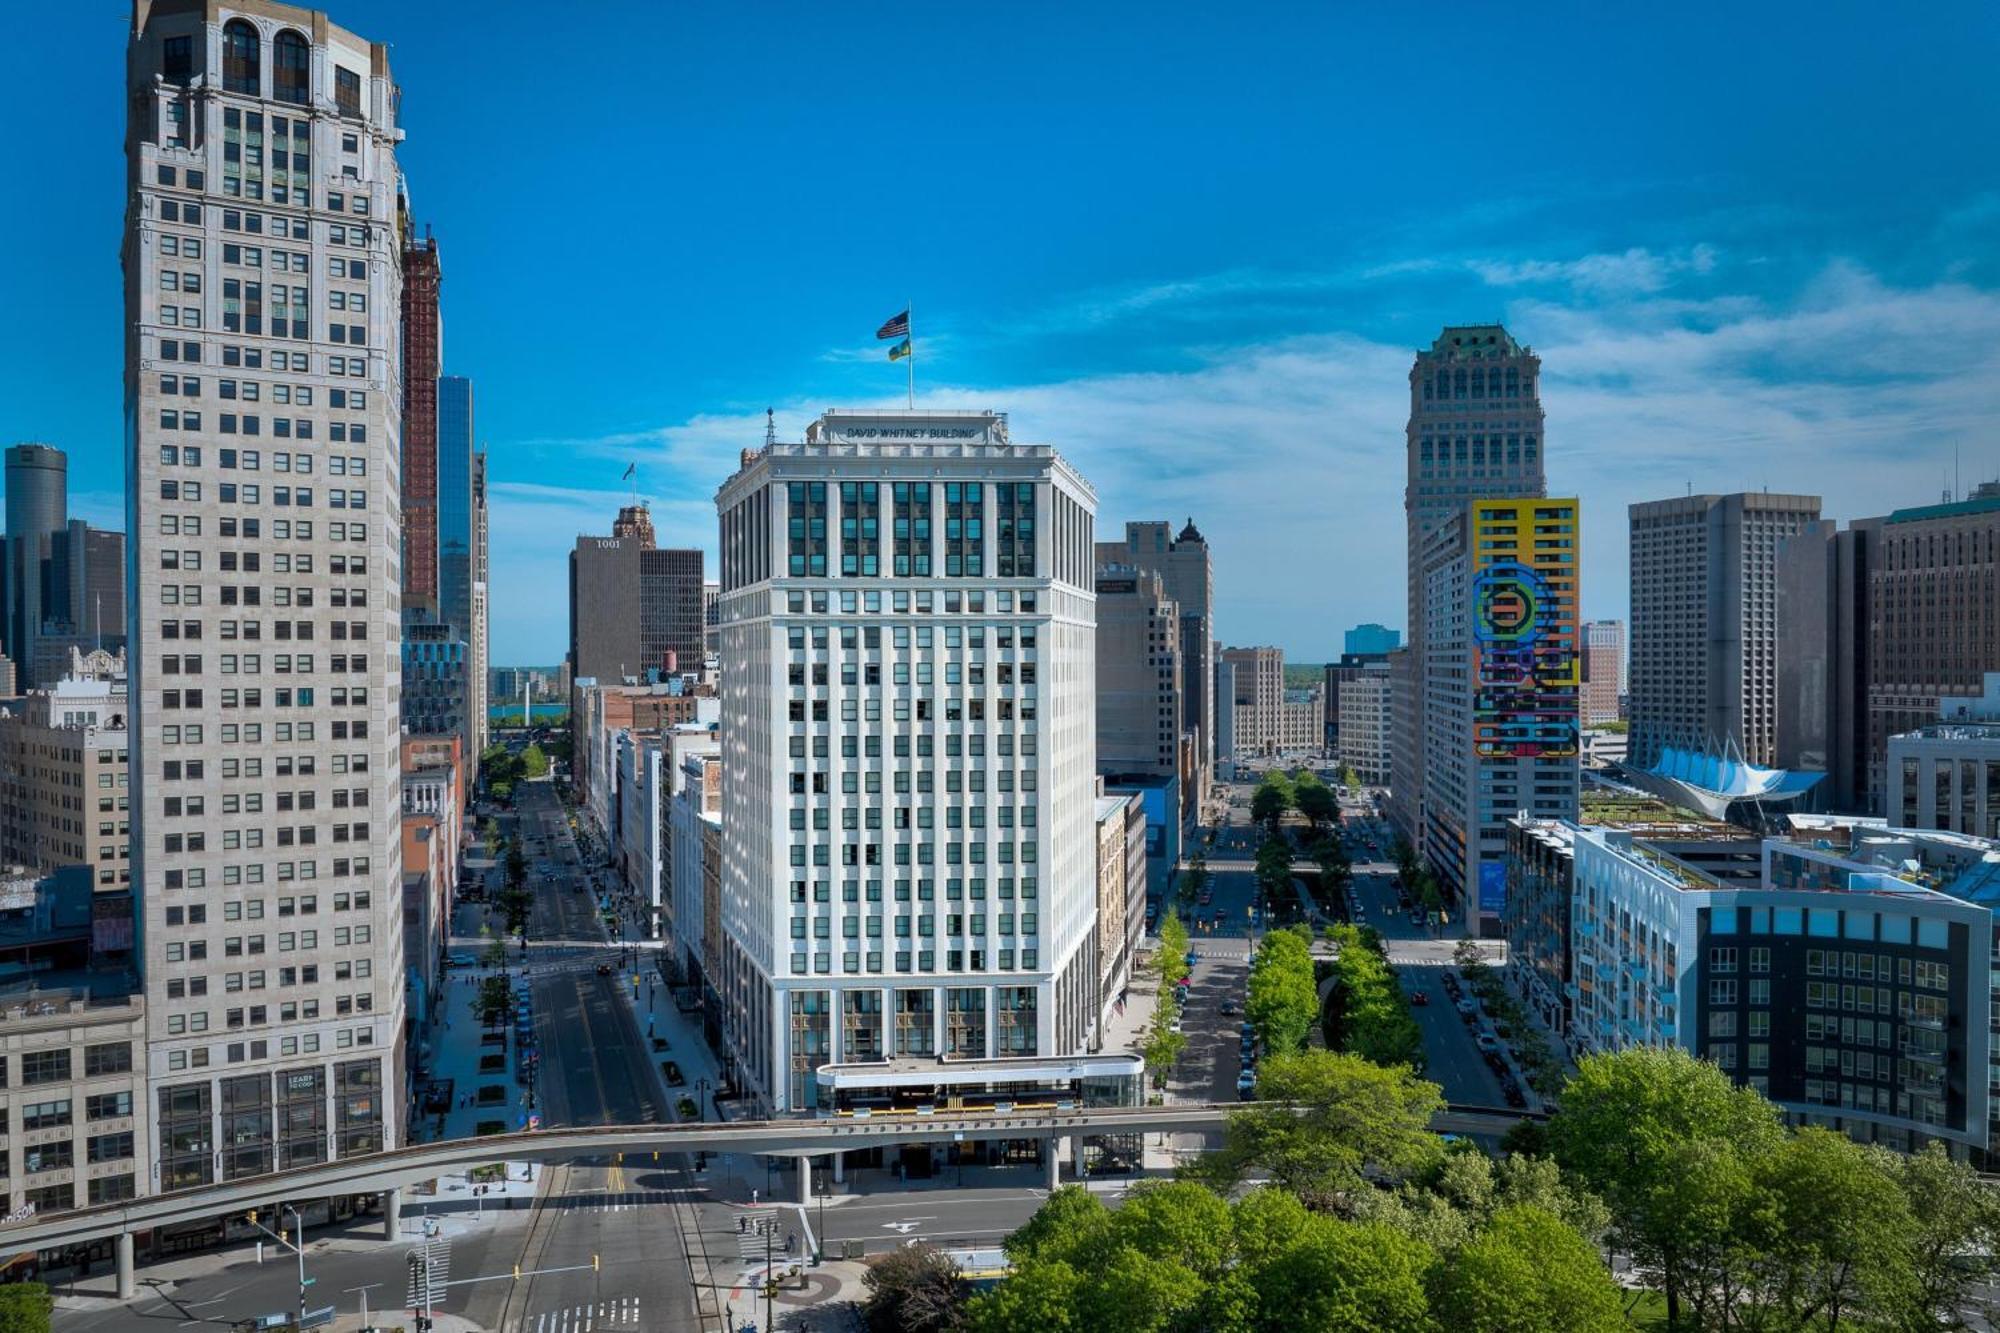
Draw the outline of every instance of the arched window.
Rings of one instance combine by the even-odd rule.
[[[309,70],[309,48],[305,39],[295,31],[283,30],[275,37],[273,68],[274,80],[273,95],[276,100],[302,105],[308,102]]]
[[[237,19],[227,24],[224,31],[223,71],[225,91],[255,95],[261,93],[260,44],[256,29],[248,21]]]

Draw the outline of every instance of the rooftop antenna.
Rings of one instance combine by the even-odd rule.
[[[1960,473],[1960,447],[1959,442],[1955,440],[1954,447],[1953,490],[1955,497],[1963,497],[1962,485]]]
[[[765,436],[765,444],[767,448],[776,443],[776,437],[774,415],[774,409],[767,407],[767,422]]]

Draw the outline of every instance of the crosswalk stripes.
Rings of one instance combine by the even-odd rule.
[[[429,1239],[420,1247],[425,1260],[420,1268],[413,1263],[410,1274],[408,1306],[412,1309],[435,1305],[443,1301],[449,1279],[450,1244],[448,1240]]]
[[[569,1195],[563,1206],[570,1211],[610,1213],[628,1211],[670,1202],[672,1197],[668,1190],[639,1190],[635,1191],[602,1192]]]
[[[642,1328],[640,1302],[638,1296],[629,1296],[537,1314],[531,1326],[533,1333],[634,1333]]]
[[[737,1232],[739,1258],[745,1266],[762,1265],[766,1260],[767,1254],[774,1255],[780,1252],[775,1247],[767,1251],[766,1229],[773,1224],[774,1219],[767,1217],[755,1217],[750,1228]]]

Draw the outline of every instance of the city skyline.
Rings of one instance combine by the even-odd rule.
[[[1295,660],[1334,660],[1341,625],[1403,620],[1393,585],[1336,586],[1277,557],[1335,521],[1360,550],[1397,542],[1395,469],[1407,359],[1445,324],[1497,318],[1545,358],[1550,466],[1584,501],[1586,539],[1606,560],[1585,592],[1588,617],[1624,617],[1623,508],[1686,490],[1756,490],[1810,465],[1830,516],[1935,501],[1959,455],[1963,487],[1992,473],[1971,414],[1999,383],[2000,271],[1970,243],[1997,196],[1945,159],[1972,83],[1943,70],[1918,93],[1887,85],[1907,44],[1971,66],[1994,20],[1971,9],[1927,12],[1884,43],[1826,25],[1801,40],[1822,74],[1689,106],[1665,75],[1587,67],[1571,89],[1515,90],[1508,120],[1531,124],[1528,168],[1466,164],[1467,182],[1427,183],[1403,160],[1431,143],[1441,110],[1388,126],[1336,183],[1306,181],[1307,144],[1416,76],[1410,107],[1484,55],[1424,57],[1394,18],[1288,17],[1297,39],[1254,58],[1192,15],[1159,56],[1183,71],[1173,108],[1142,98],[1157,126],[1119,104],[1133,76],[1089,61],[1116,16],[1071,17],[1077,49],[1002,30],[984,33],[1017,76],[1060,90],[1090,131],[1068,146],[1035,133],[1047,108],[1013,129],[972,100],[945,103],[903,150],[867,162],[854,189],[947,197],[990,169],[1088,206],[1026,248],[1016,240],[1020,200],[888,228],[867,208],[810,234],[741,222],[764,191],[777,215],[795,165],[840,133],[878,133],[875,74],[921,66],[958,38],[943,20],[806,18],[778,40],[750,40],[734,15],[676,18],[661,148],[745,205],[672,218],[661,252],[709,255],[699,266],[632,257],[645,207],[594,212],[594,243],[524,290],[512,279],[513,229],[485,225],[473,200],[494,161],[466,131],[477,69],[509,58],[533,27],[460,28],[448,11],[409,14],[361,0],[345,22],[395,30],[398,74],[408,83],[418,219],[450,223],[448,368],[482,381],[481,441],[493,451],[495,661],[555,661],[563,643],[561,553],[616,512],[633,461],[665,543],[713,547],[712,496],[773,406],[786,439],[828,404],[890,403],[902,385],[868,335],[914,294],[920,404],[941,409],[1006,404],[1018,432],[1057,443],[1107,497],[1106,522],[1192,512],[1216,547],[1221,638],[1282,645]],[[46,439],[75,459],[75,512],[100,525],[118,517],[117,393],[98,346],[118,291],[107,281],[60,293],[41,286],[115,242],[116,174],[90,170],[81,147],[115,128],[117,108],[86,105],[28,146],[30,166],[81,201],[72,218],[25,212],[0,224],[17,250],[49,259],[18,280],[48,325],[3,335],[8,440]],[[1615,25],[1584,38],[1553,17],[1475,24],[1487,48],[1549,42],[1584,66],[1631,44],[1698,42],[1692,30]],[[1217,186],[1253,175],[1289,218],[1195,202],[1162,160],[1178,140],[1209,149],[1235,137],[1244,160],[1211,164]],[[510,155],[599,159],[601,127],[631,112],[614,76],[588,112],[556,108]],[[597,329],[595,353],[517,337],[506,311],[526,291],[546,313]],[[81,11],[51,15],[48,39],[116,66],[116,27]],[[534,52],[558,77],[638,55],[560,40]],[[717,112],[719,81],[768,77],[775,95],[761,110]],[[1337,87],[1306,82],[1311,52],[1388,50],[1379,62],[1339,61]],[[1615,129],[1579,124],[1574,111],[1615,85],[1630,109]],[[621,313],[597,297],[614,272],[649,293],[647,316]],[[1839,173],[1788,132],[1796,114],[1842,145]],[[1108,135],[1131,138],[1131,164],[1105,172],[1095,149]],[[1703,50],[1697,63],[1719,88],[1743,58]],[[53,71],[32,67],[10,98],[43,96]],[[1865,201],[1839,183],[1859,169],[1877,183]],[[1336,230],[1308,219],[1332,205],[1353,220]],[[1276,475],[1324,480],[1272,495]],[[722,114],[712,143],[692,130]],[[1300,128],[1269,129],[1277,106]],[[1888,97],[1899,128],[1875,124]]]

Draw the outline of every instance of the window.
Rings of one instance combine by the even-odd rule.
[[[162,58],[162,77],[168,83],[185,86],[190,82],[192,70],[192,36],[183,35],[166,38],[163,43]]]
[[[246,20],[236,19],[224,26],[224,91],[257,94],[261,92],[260,45],[255,28]]]
[[[280,101],[303,105],[308,101],[309,50],[305,39],[294,31],[286,30],[279,33],[274,42],[274,79],[273,96]],[[279,160],[274,156],[274,165]]]
[[[24,1087],[46,1083],[67,1081],[70,1076],[71,1063],[69,1049],[62,1049],[25,1052],[21,1058],[21,1082]]]
[[[335,67],[335,99],[338,110],[345,114],[360,115],[360,75],[345,68]]]

